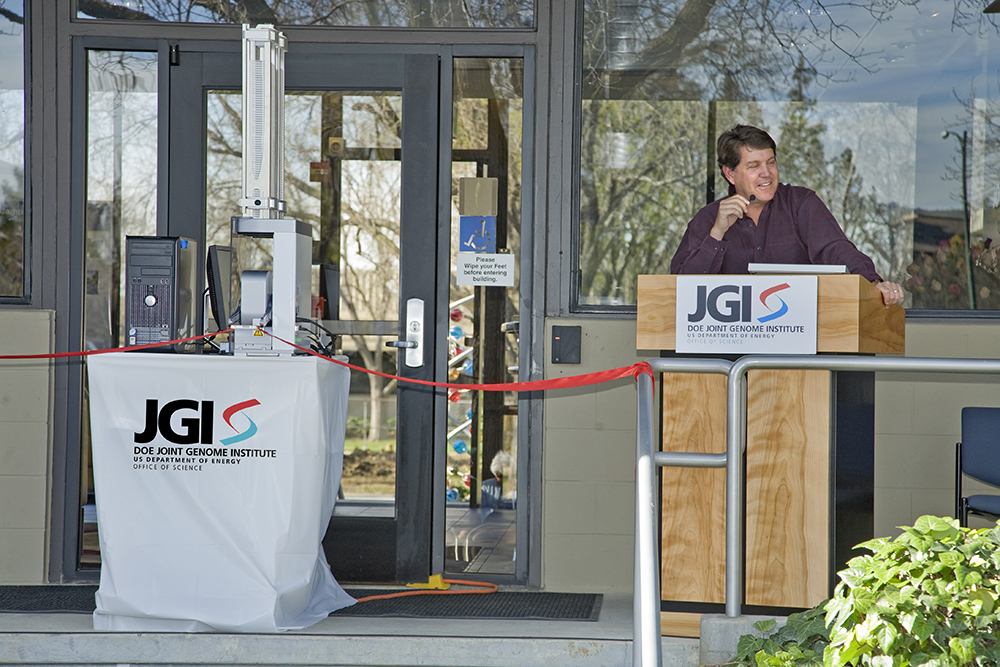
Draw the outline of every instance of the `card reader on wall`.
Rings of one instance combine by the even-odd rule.
[[[552,364],[581,364],[581,326],[552,326]]]

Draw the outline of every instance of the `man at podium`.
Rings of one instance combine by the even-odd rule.
[[[850,272],[871,280],[881,292],[886,307],[900,302],[904,295],[901,285],[882,280],[869,257],[863,253],[849,240],[828,208],[814,191],[804,187],[780,184],[775,142],[767,132],[753,126],[739,125],[720,135],[717,146],[718,165],[729,184],[729,195],[702,208],[689,223],[687,230],[671,262],[671,274],[747,274],[750,262],[804,264],[844,264]]]

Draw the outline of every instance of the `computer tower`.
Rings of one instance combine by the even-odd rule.
[[[189,239],[177,237],[130,237],[126,238],[126,285],[125,316],[126,346],[144,345],[198,336],[197,319],[198,296],[197,272],[198,260],[197,243]],[[149,351],[174,352],[201,352],[201,341],[149,348]]]

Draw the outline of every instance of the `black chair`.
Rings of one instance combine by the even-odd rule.
[[[967,526],[969,513],[996,518],[1000,517],[1000,495],[991,495],[981,494],[964,497],[962,489],[963,474],[991,485],[1000,487],[1000,408],[968,407],[962,409],[962,441],[956,444],[956,514],[961,526]]]

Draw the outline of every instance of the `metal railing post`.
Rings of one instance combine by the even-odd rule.
[[[637,381],[636,491],[633,600],[633,667],[659,667],[661,662],[660,601],[660,570],[658,536],[657,467],[666,465],[688,467],[725,467],[729,454],[686,452],[656,452],[658,439],[654,436],[653,395],[653,378],[643,373]],[[728,374],[732,362],[718,359],[660,359],[649,360],[653,372],[715,373]]]
[[[727,408],[726,412],[727,430],[727,446],[725,524],[725,604],[726,616],[734,618],[741,615],[743,591],[744,566],[742,548],[743,520],[743,496],[744,490],[743,467],[746,433],[746,403],[747,387],[745,375],[733,373],[731,367],[727,379]]]
[[[637,380],[638,388],[635,488],[636,499],[635,524],[633,638],[633,666],[638,667],[659,667],[661,659],[659,580],[659,567],[655,537],[657,523],[656,510],[657,505],[655,453],[652,406],[653,398],[653,378],[647,374],[641,374]]]

